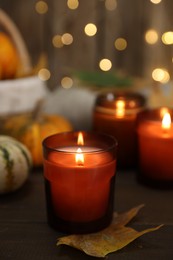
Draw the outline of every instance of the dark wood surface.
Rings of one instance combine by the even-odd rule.
[[[75,249],[65,246],[56,246],[57,238],[63,235],[52,229],[47,225],[45,203],[44,185],[41,168],[32,172],[28,181],[21,189],[14,193],[4,196],[0,195],[0,260],[10,259],[17,260],[33,259],[31,260],[52,260],[57,259],[61,260],[74,259],[95,259]],[[115,210],[119,212],[125,211],[144,202],[145,206],[137,215],[129,225],[138,230],[142,230],[146,228],[153,227],[161,224],[165,225],[157,231],[144,235],[133,242],[121,250],[108,255],[107,259],[125,259],[129,260],[134,259],[155,259],[159,260],[162,259],[173,260],[173,190],[160,190],[147,187],[137,183],[134,172],[117,172],[115,200]]]

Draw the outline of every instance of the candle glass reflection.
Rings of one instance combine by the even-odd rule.
[[[164,108],[157,108],[159,109],[147,110],[139,113],[137,121],[138,146],[139,164],[138,181],[157,187],[173,187],[173,160],[172,156],[173,152],[173,126],[171,120],[173,113],[172,109]]]
[[[124,92],[110,92],[102,93],[97,97],[93,115],[93,127],[94,131],[103,132],[109,134],[113,136],[117,139],[118,143],[117,164],[118,168],[125,169],[134,168],[136,165],[136,117],[139,111],[143,109],[145,105],[145,98],[141,95],[137,93],[129,92]]]
[[[117,142],[113,137],[103,134],[90,133],[86,132],[68,132],[47,137],[43,142],[44,160],[44,172],[46,196],[48,223],[53,227],[60,231],[68,233],[88,233],[100,230],[108,225],[112,219],[114,199],[115,173],[116,169],[116,158]],[[80,134],[82,134],[84,141],[80,142]]]

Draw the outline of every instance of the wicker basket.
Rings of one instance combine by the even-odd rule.
[[[11,115],[17,113],[29,112],[33,110],[39,100],[44,99],[47,94],[48,90],[46,84],[42,81],[35,75],[14,79],[4,80],[0,80],[0,116],[4,116]],[[31,63],[30,57],[24,41],[18,29],[14,23],[6,13],[0,8],[0,25],[11,37],[17,49],[20,62],[22,69],[22,73],[25,75],[30,75],[33,69]]]

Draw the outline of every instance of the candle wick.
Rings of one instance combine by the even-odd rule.
[[[82,162],[78,162],[78,166],[83,166],[84,164]]]

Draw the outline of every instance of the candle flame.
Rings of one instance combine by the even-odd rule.
[[[82,152],[82,150],[83,149],[79,148],[78,147],[77,152],[75,156],[75,160],[78,166],[83,166],[84,164],[84,156]]]
[[[116,103],[116,109],[117,107],[116,114],[118,117],[123,117],[125,114],[125,102],[122,100],[118,100]]]
[[[166,112],[163,117],[162,122],[162,129],[170,129],[171,125],[171,117],[169,113],[167,112]]]
[[[77,144],[80,145],[84,145],[84,140],[82,132],[79,132],[78,137]]]
[[[169,112],[168,108],[164,107],[163,106],[160,110],[160,117],[163,118],[166,112],[167,114]]]

